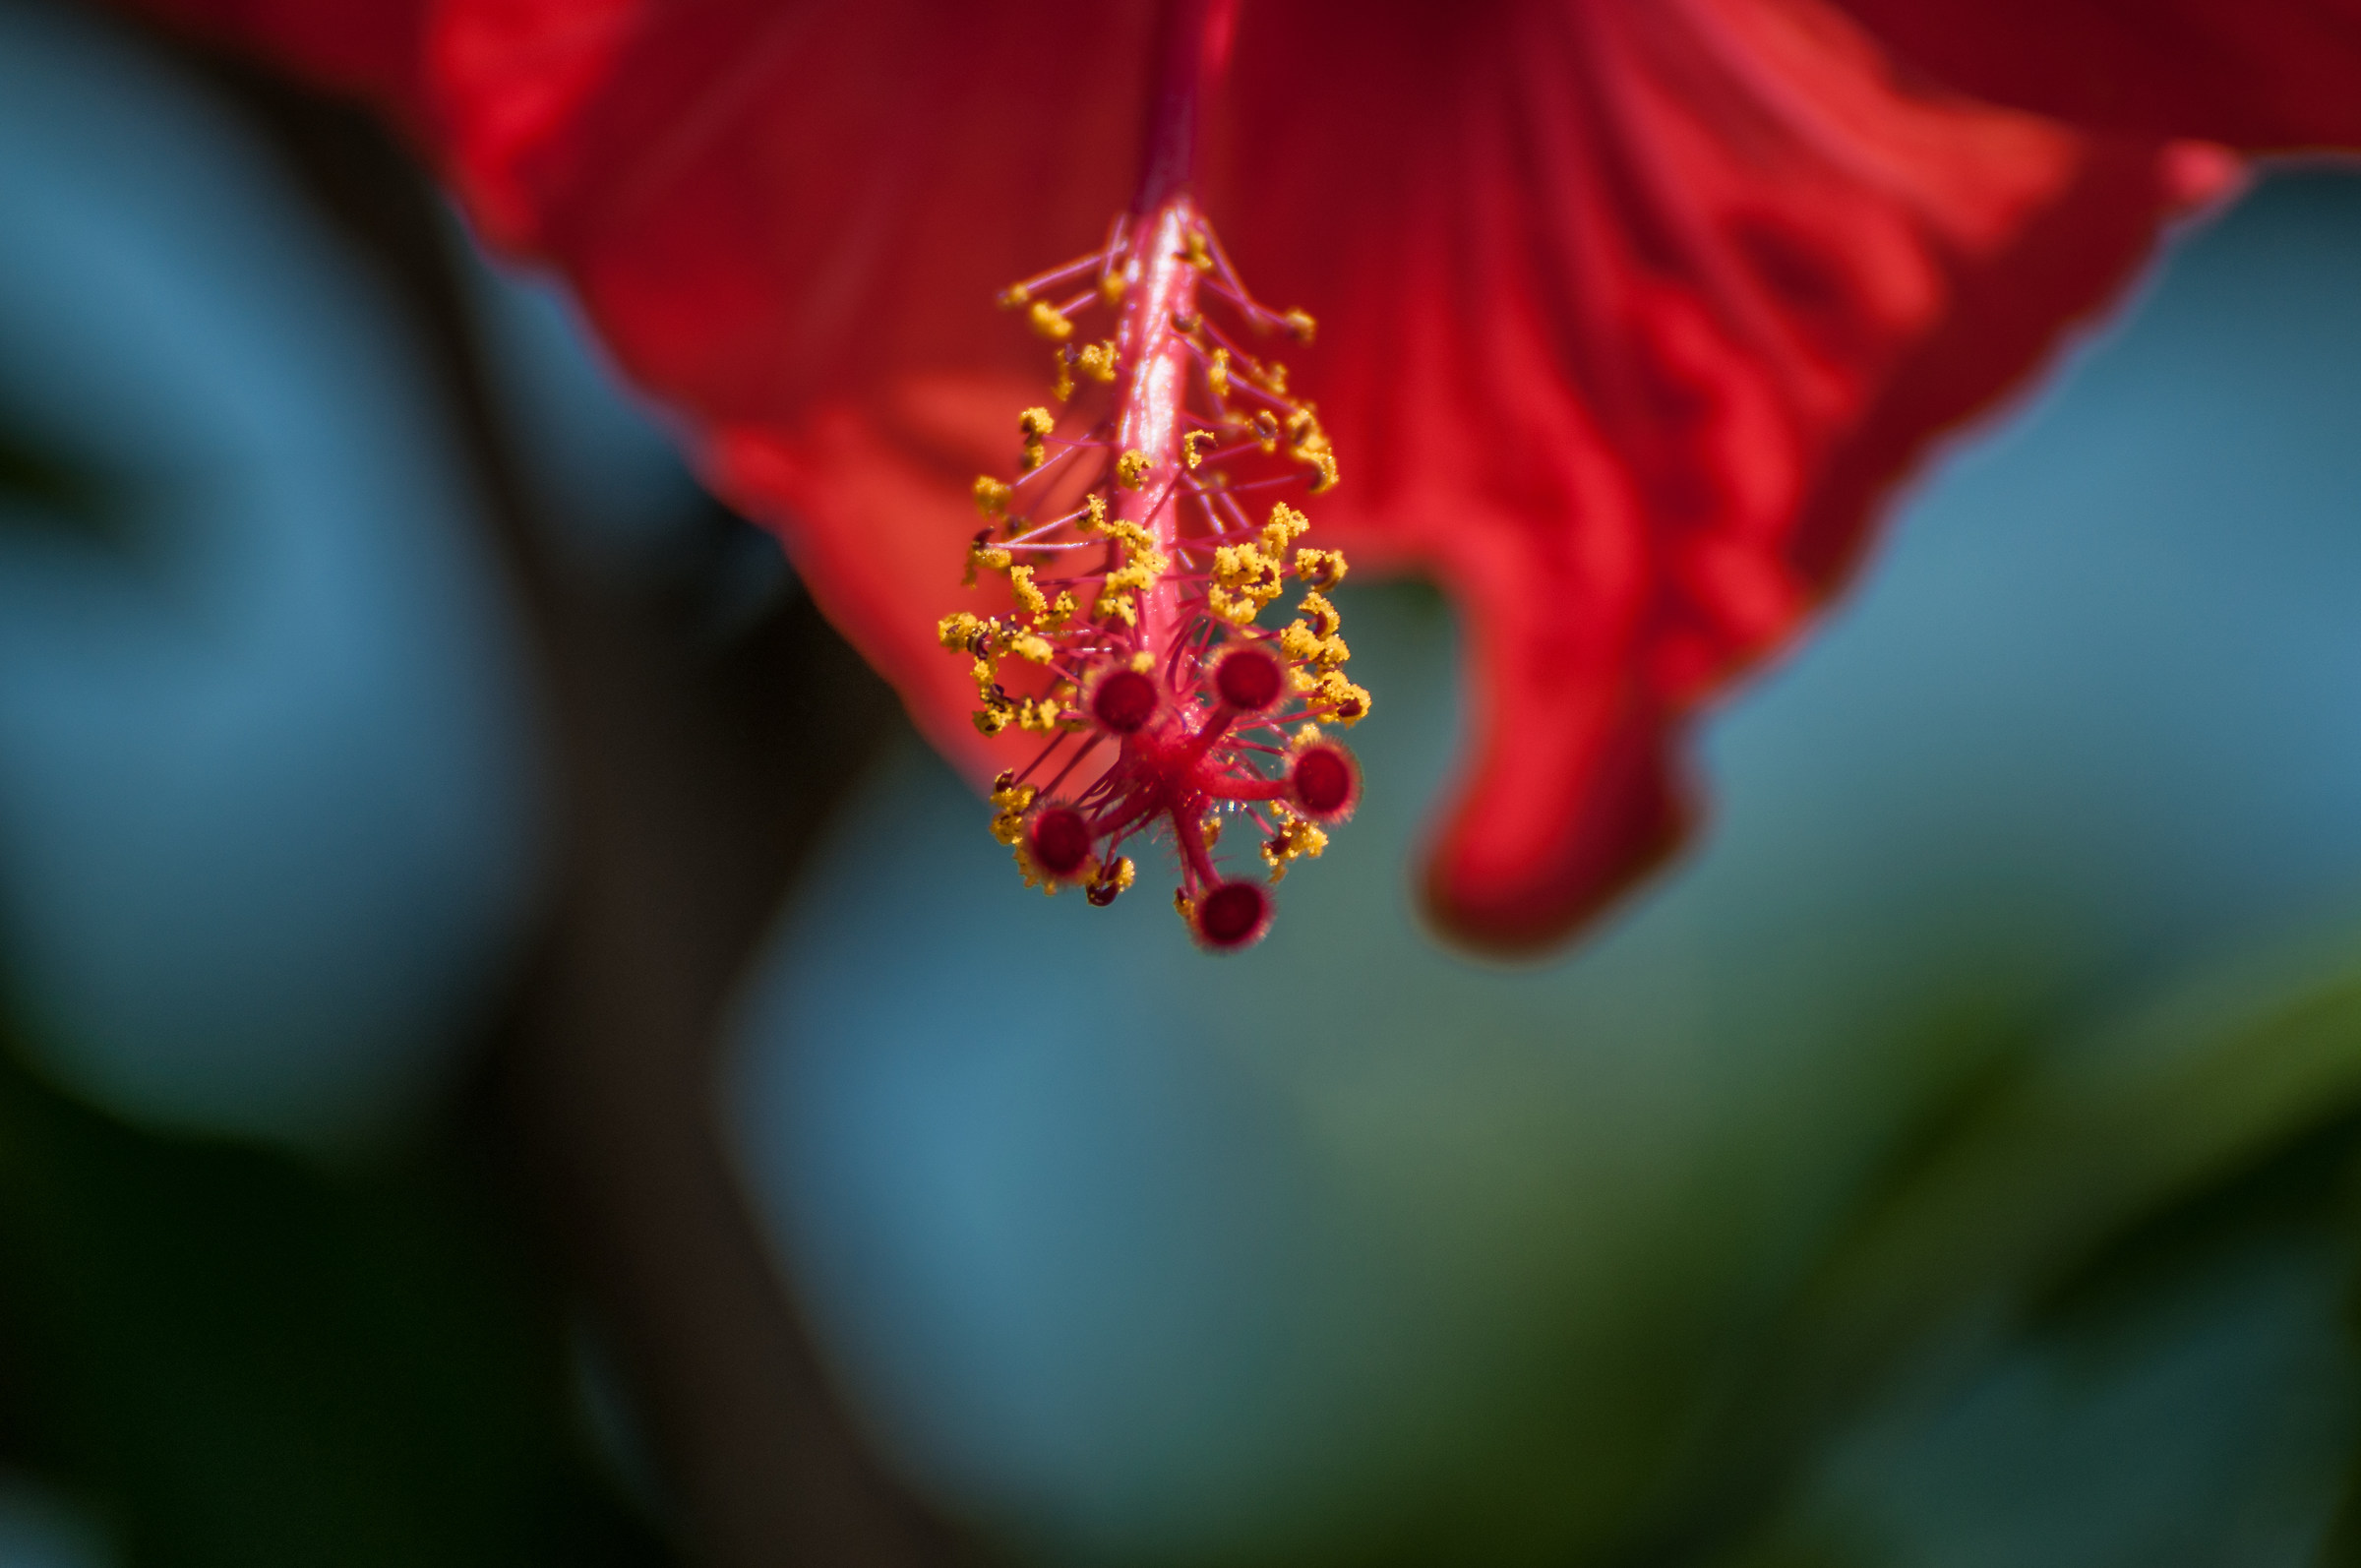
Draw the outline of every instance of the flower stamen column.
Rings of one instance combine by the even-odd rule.
[[[1016,730],[1045,737],[1030,762],[997,780],[995,828],[1030,881],[1052,892],[1071,882],[1102,906],[1132,884],[1137,868],[1121,848],[1136,835],[1170,836],[1180,867],[1175,905],[1201,943],[1222,951],[1250,945],[1268,930],[1272,905],[1265,883],[1224,872],[1215,855],[1227,820],[1242,814],[1260,830],[1259,857],[1272,885],[1295,859],[1318,854],[1359,798],[1358,764],[1320,726],[1351,726],[1369,711],[1369,695],[1341,673],[1349,654],[1326,592],[1346,575],[1342,553],[1297,546],[1309,522],[1288,500],[1332,488],[1338,467],[1312,404],[1290,393],[1286,367],[1248,345],[1277,336],[1309,343],[1312,319],[1260,306],[1231,267],[1190,190],[1203,108],[1227,57],[1236,0],[1175,0],[1166,11],[1138,195],[1102,249],[1008,288],[1000,298],[1051,344],[1059,415],[1041,405],[1020,413],[1021,468],[1012,481],[981,476],[974,490],[986,522],[970,546],[968,578],[1005,577],[1007,614],[953,613],[939,624],[943,646],[972,660],[983,734]],[[1275,632],[1255,624],[1293,578],[1302,590],[1294,620]],[[1111,310],[1113,335],[1090,342],[1078,324]]]

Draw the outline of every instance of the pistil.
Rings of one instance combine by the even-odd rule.
[[[978,478],[974,494],[987,522],[969,547],[969,577],[1005,576],[1011,614],[953,613],[940,624],[943,646],[972,660],[985,735],[1015,728],[1051,738],[1022,769],[1002,772],[993,794],[995,833],[1012,848],[1027,879],[1051,892],[1073,883],[1103,906],[1132,884],[1137,868],[1121,850],[1133,837],[1170,835],[1180,877],[1174,903],[1204,945],[1231,950],[1260,939],[1272,910],[1264,884],[1223,871],[1215,855],[1226,817],[1241,813],[1261,828],[1260,858],[1274,885],[1295,859],[1318,856],[1359,796],[1359,769],[1320,725],[1353,725],[1368,711],[1369,694],[1341,674],[1349,655],[1325,593],[1347,571],[1340,552],[1295,547],[1309,521],[1283,499],[1258,523],[1249,510],[1279,491],[1317,495],[1337,482],[1337,465],[1311,404],[1289,392],[1286,367],[1247,348],[1248,338],[1311,340],[1310,317],[1261,307],[1232,269],[1190,189],[1203,109],[1226,61],[1237,0],[1170,0],[1153,79],[1138,196],[1101,250],[1007,288],[1000,298],[1050,343],[1060,414],[1036,406],[1018,416],[1023,462],[1015,479]],[[1276,632],[1255,625],[1293,576],[1302,589],[1296,620]],[[1078,327],[1100,309],[1114,310],[1113,335],[1093,341]],[[1042,785],[1028,782],[1074,738],[1080,742]],[[1230,327],[1207,320],[1202,303],[1218,304]]]

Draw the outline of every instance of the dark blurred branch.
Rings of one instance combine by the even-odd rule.
[[[325,211],[376,266],[409,316],[473,463],[542,689],[564,810],[544,934],[521,990],[497,1073],[518,1166],[615,1344],[693,1551],[723,1568],[940,1563],[962,1554],[956,1534],[873,1456],[833,1392],[739,1186],[716,1125],[713,1075],[728,1003],[817,825],[888,729],[893,698],[799,595],[725,651],[702,650],[686,618],[655,602],[625,602],[565,569],[511,453],[485,373],[453,237],[430,188],[368,118],[233,62],[199,56],[196,63],[266,134]]]

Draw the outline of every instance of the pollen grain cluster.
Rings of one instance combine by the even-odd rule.
[[[1134,839],[1168,839],[1180,865],[1174,905],[1205,946],[1231,950],[1259,940],[1271,919],[1270,886],[1300,858],[1317,857],[1359,797],[1358,763],[1325,730],[1357,724],[1371,700],[1343,671],[1350,654],[1328,592],[1348,572],[1343,553],[1300,544],[1310,523],[1293,502],[1334,487],[1338,465],[1312,404],[1289,392],[1286,367],[1246,345],[1282,336],[1308,343],[1311,318],[1257,304],[1186,196],[1119,221],[1103,249],[1004,290],[999,301],[1051,345],[1057,409],[1030,406],[1016,420],[1021,458],[1013,478],[978,477],[973,496],[985,521],[969,545],[966,579],[1005,578],[1006,614],[951,613],[938,628],[943,647],[971,662],[980,732],[1037,737],[1033,757],[995,782],[993,827],[1034,886],[1079,885],[1094,905],[1108,904],[1135,881]],[[1225,870],[1225,832],[1251,822],[1257,876]]]

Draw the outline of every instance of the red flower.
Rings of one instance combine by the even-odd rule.
[[[1461,606],[1472,667],[1473,751],[1426,878],[1436,914],[1464,937],[1510,947],[1556,939],[1668,851],[1688,818],[1676,747],[1699,703],[1782,644],[1856,561],[1877,500],[1941,432],[2008,392],[2140,263],[2159,222],[2232,179],[2225,155],[2148,135],[2090,136],[1907,81],[1823,0],[1500,0],[1421,6],[1248,0],[1193,190],[1245,278],[1319,318],[1319,347],[1294,368],[1345,468],[1312,536],[1371,569],[1431,573]],[[977,690],[938,643],[975,529],[973,476],[1005,472],[1014,411],[1041,400],[1042,346],[986,306],[1001,285],[1093,246],[1133,203],[1156,10],[1148,0],[943,6],[925,0],[439,0],[402,59],[334,68],[420,130],[493,240],[562,268],[629,371],[692,417],[707,476],[740,507],[776,524],[818,603],[904,694],[922,727],[981,778],[1008,761],[970,722]],[[309,63],[332,53],[288,0],[172,0]]]

